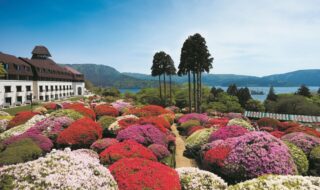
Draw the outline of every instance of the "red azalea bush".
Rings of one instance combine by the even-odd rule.
[[[150,116],[152,117],[144,117],[140,118],[139,124],[140,123],[142,125],[147,124],[151,124],[158,128],[161,131],[165,133],[169,130],[171,126],[169,122],[162,117]]]
[[[89,118],[84,117],[72,123],[68,128],[64,130],[58,135],[57,142],[60,145],[65,146],[65,145],[74,147],[79,148],[83,148],[88,147],[94,142],[98,139],[102,138],[102,128],[100,125]]]
[[[261,127],[259,128],[261,132],[262,131],[270,132],[274,131],[274,128],[273,127],[263,126],[265,127]]]
[[[228,146],[220,145],[216,147],[209,150],[210,151],[205,152],[204,157],[204,162],[203,160],[205,167],[207,167],[208,169],[212,168],[211,169],[215,167],[215,166],[222,167],[224,166],[224,162],[227,157],[229,154],[231,150],[232,149]]]
[[[50,102],[51,103],[47,103],[42,106],[44,107],[48,110],[56,110],[57,108],[58,107],[56,103]]]
[[[93,143],[93,144],[89,147],[93,150],[99,153],[101,152],[112,145],[119,143],[119,141],[117,139],[113,138],[102,138],[104,139],[99,139]]]
[[[204,127],[200,126],[191,126],[193,127],[189,127],[187,130],[187,136],[189,136],[195,132],[199,130],[204,129]]]
[[[277,131],[270,132],[270,134],[278,138],[280,138],[285,135],[285,133],[281,131],[275,130]]]
[[[221,118],[210,118],[208,122],[205,124],[207,125],[211,127],[211,126],[219,128],[224,127],[226,126],[229,120],[228,118],[223,117]]]
[[[139,124],[139,119],[137,118],[124,118],[126,119],[122,119],[118,121],[118,125],[120,126],[120,130],[122,130],[134,125]]]
[[[129,109],[126,113],[126,115],[131,114],[135,115],[139,117],[156,116],[163,114],[172,113],[171,111],[167,110],[160,106],[154,105],[148,105],[138,108],[133,108]]]
[[[147,148],[140,144],[132,140],[127,140],[110,146],[106,149],[100,153],[100,161],[104,164],[111,164],[121,159],[126,158],[142,158],[156,161],[157,159],[153,152]]]
[[[260,128],[263,127],[271,127],[274,129],[272,130],[276,130],[280,128],[281,128],[282,123],[279,120],[271,118],[266,117],[259,119],[257,122],[257,123]]]
[[[11,120],[10,121],[7,127],[7,129],[10,129],[11,128],[25,123],[34,116],[38,114],[37,113],[30,111],[24,111],[17,113],[13,119]]]
[[[280,127],[279,125],[279,130],[282,131],[284,131],[288,129],[294,127],[292,128],[298,127],[301,125],[299,123],[288,121],[290,122],[282,122]]]
[[[178,174],[175,170],[167,166],[160,163],[144,159],[138,158],[125,158],[116,162],[108,168],[117,182],[119,190],[175,190],[181,190],[181,188]]]
[[[94,111],[91,109],[84,106],[84,105],[80,103],[77,103],[73,104],[68,104],[70,105],[66,106],[65,105],[66,109],[71,109],[80,113],[84,116],[88,117],[94,120],[96,119],[96,115]]]
[[[97,116],[110,116],[117,117],[119,114],[118,110],[115,108],[111,106],[104,104],[99,105],[95,106],[94,110]]]

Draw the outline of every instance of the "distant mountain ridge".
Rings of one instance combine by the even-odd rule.
[[[227,86],[230,84],[234,83],[240,86],[271,86],[269,85],[278,86],[299,86],[302,84],[309,86],[320,86],[320,69],[311,69],[307,70],[301,70],[280,74],[278,74],[260,77],[244,75],[228,74],[203,74],[203,84],[210,86]],[[156,87],[158,84],[158,78],[150,75],[138,73],[130,73],[126,72],[122,73],[118,71],[114,68],[106,65],[90,64],[63,64],[73,68],[84,74],[86,79],[92,82],[94,85],[104,87],[131,88],[135,88]],[[188,81],[187,76],[177,77],[179,76],[173,76],[171,80],[175,83],[185,83]]]

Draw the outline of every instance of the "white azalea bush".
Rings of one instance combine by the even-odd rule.
[[[10,137],[19,135],[25,132],[30,128],[34,126],[37,122],[41,121],[47,117],[48,116],[40,115],[35,115],[25,123],[21,125],[17,126],[5,131],[4,132],[0,134],[0,141]]]
[[[223,179],[212,173],[207,171],[201,170],[197,168],[191,167],[183,167],[181,168],[177,168],[176,170],[178,173],[182,190],[223,190],[227,189],[227,183],[225,183]]]
[[[229,186],[228,190],[319,190],[320,188],[320,177],[306,177],[302,176],[278,175],[266,175],[257,178],[240,183],[237,184],[232,186]]]
[[[59,150],[55,150],[43,157],[36,160],[20,164],[7,166],[0,168],[0,189],[51,189],[49,190],[67,189],[88,190],[86,189],[99,190],[117,190],[118,187],[116,182],[108,169],[99,163],[98,155],[94,151],[81,149],[73,151],[67,148],[63,151]]]
[[[116,121],[109,125],[108,130],[109,131],[112,133],[116,134],[116,133],[120,128],[119,122],[120,120],[132,118],[133,119],[138,119],[140,118],[134,115],[123,115],[125,116],[120,116],[116,118]]]

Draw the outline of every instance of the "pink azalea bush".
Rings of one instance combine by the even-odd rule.
[[[149,146],[148,145],[148,149],[149,149],[155,154],[158,159],[159,160],[160,160],[170,155],[170,153],[168,149],[164,146],[159,144],[153,144]]]
[[[208,116],[204,114],[194,113],[189,113],[191,114],[186,114],[179,118],[178,123],[180,123],[180,124],[190,120],[197,120],[201,122],[202,123],[206,123],[209,119],[209,117]]]
[[[246,128],[239,126],[234,125],[232,126],[227,126],[223,127],[212,133],[208,141],[209,142],[210,142],[221,139],[222,140],[224,140],[228,138],[237,137],[245,134],[249,132]]]
[[[310,153],[313,148],[320,145],[320,138],[310,135],[306,134],[302,132],[295,132],[283,136],[282,135],[281,140],[290,142],[291,143],[302,149],[307,156],[309,156]]]

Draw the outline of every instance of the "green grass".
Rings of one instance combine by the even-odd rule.
[[[25,105],[27,106],[22,106],[10,108],[2,109],[4,111],[8,113],[13,116],[17,113],[23,111],[30,111],[35,108],[40,106],[38,105],[33,105],[31,110],[31,105]]]
[[[84,99],[86,97],[82,96],[74,96],[76,97],[72,97],[65,100],[73,101],[77,101],[81,99]]]

